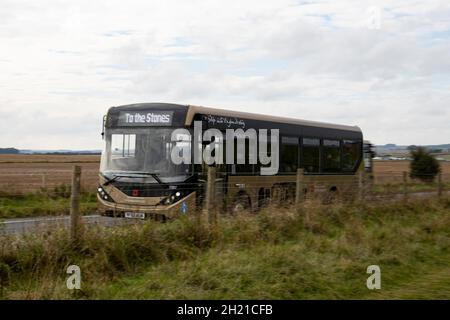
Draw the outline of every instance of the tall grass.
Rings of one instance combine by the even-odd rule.
[[[12,193],[4,191],[0,192],[0,219],[33,217],[38,216],[63,215],[69,214],[70,208],[70,195],[71,191],[69,186],[62,185],[51,189],[42,189],[38,191],[30,193]],[[80,200],[80,209],[83,214],[92,213],[96,211],[97,207],[96,193],[82,192]]]
[[[440,265],[445,257],[450,257],[450,199],[392,204],[363,204],[323,206],[315,204],[306,204],[299,214],[291,208],[268,208],[257,214],[244,214],[236,216],[220,216],[215,224],[210,225],[195,217],[184,217],[165,224],[151,221],[145,223],[108,229],[100,227],[86,228],[78,242],[73,242],[65,230],[55,230],[42,234],[31,234],[21,237],[2,237],[0,244],[0,269],[4,271],[4,298],[94,298],[105,295],[97,288],[116,283],[121,279],[142,274],[150,267],[162,272],[153,275],[155,290],[145,289],[155,295],[148,296],[142,292],[137,293],[139,297],[258,298],[353,297],[355,280],[365,276],[363,267],[376,262],[390,267],[408,270],[416,265],[422,267],[424,261],[433,265]],[[270,286],[277,289],[271,293],[257,294],[254,280],[248,280],[252,285],[222,291],[234,277],[228,273],[224,274],[218,266],[232,269],[239,274],[249,266],[238,265],[239,261],[247,261],[250,267],[254,263],[257,267],[245,277],[274,282]],[[65,288],[66,268],[74,264],[81,267],[83,280],[82,290],[73,295]],[[197,278],[181,267],[177,276],[177,266],[173,279],[164,274],[169,269],[174,272],[173,265],[184,261],[197,266]],[[165,283],[169,286],[178,286],[175,291],[180,293],[174,296],[159,288],[157,283]],[[272,273],[287,283],[284,287],[269,279]],[[334,270],[336,276],[330,280],[336,286],[330,289],[326,274]],[[273,261],[269,263],[262,258],[270,259],[266,251],[273,251]],[[124,296],[132,299],[136,291]],[[218,259],[224,259],[228,264],[219,263]],[[198,266],[199,258],[203,264]],[[303,285],[305,290],[297,289]]]

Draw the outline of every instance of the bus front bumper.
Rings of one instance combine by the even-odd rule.
[[[157,204],[159,205],[146,205],[124,204],[111,202],[103,200],[99,195],[97,195],[98,205],[98,209],[101,215],[115,217],[162,220],[170,219],[178,217],[182,215],[193,215],[196,211],[196,192],[194,192],[174,203],[169,205]]]

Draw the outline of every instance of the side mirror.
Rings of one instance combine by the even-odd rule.
[[[107,117],[105,114],[103,117],[102,131],[101,134],[103,141],[104,139],[105,134],[106,118]]]

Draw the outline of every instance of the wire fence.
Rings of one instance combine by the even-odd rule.
[[[0,172],[0,194],[7,194],[14,195],[27,194],[37,192],[43,192],[52,193],[64,195],[70,187],[72,176],[72,170],[50,170],[46,171],[22,172],[15,171],[13,172]],[[97,170],[83,170],[81,178],[81,185],[82,191],[87,193],[91,192],[95,192],[99,179]]]
[[[422,179],[410,178],[408,174],[401,173],[378,176],[378,184],[376,177],[364,176],[360,178],[356,176],[345,177],[341,176],[303,176],[301,180],[300,202],[314,202],[325,204],[344,202],[367,202],[400,201],[411,199],[423,199],[429,197],[435,197],[439,195],[450,195],[450,174],[442,174],[433,179],[432,176],[423,176]],[[244,202],[251,201],[245,205],[255,210],[265,206],[276,206],[288,207],[295,204],[297,195],[297,185],[296,181],[274,183],[249,180],[234,184],[224,183],[220,180],[216,183],[215,196],[219,203],[226,197],[225,205],[228,210],[236,205],[236,201],[244,200]],[[254,190],[254,194],[247,194],[248,189]],[[380,183],[380,181],[390,181],[387,183]],[[239,194],[243,196],[237,198]]]
[[[254,211],[267,206],[289,207],[300,201],[317,201],[324,204],[343,201],[396,201],[409,198],[422,198],[450,192],[450,173],[443,173],[437,176],[423,176],[419,178],[411,178],[407,172],[385,172],[372,175],[302,175],[300,181],[296,175],[271,177],[267,176],[224,176],[219,173],[214,175],[210,184],[207,177],[194,182],[177,183],[176,185],[148,184],[143,183],[135,185],[119,180],[113,184],[125,198],[133,197],[133,204],[159,208],[172,206],[174,211],[181,213],[205,208],[226,212],[233,212],[241,210]],[[70,205],[72,170],[52,170],[50,171],[20,172],[0,172],[0,216],[4,215],[5,210],[12,210],[7,199],[17,197],[21,202],[18,206],[16,217],[25,212],[29,215],[45,215],[51,212],[69,213]],[[81,201],[80,208],[83,213],[91,213],[96,210],[96,195],[99,184],[98,170],[81,170]],[[34,194],[34,200],[29,198],[19,198]],[[47,199],[48,209],[40,199]]]
[[[21,172],[17,171],[7,172],[0,172],[0,192],[11,191],[25,193],[64,186],[70,186],[72,174],[72,169],[67,170],[52,170],[28,172]],[[405,176],[403,172],[384,172],[375,174],[373,178],[373,184],[381,186],[403,184]],[[98,185],[99,181],[98,170],[82,170],[82,189],[94,192]],[[413,185],[420,185],[429,186],[438,182],[436,177],[434,180],[432,175],[429,180],[426,175],[423,180],[417,178],[413,179],[406,172],[406,183]],[[450,183],[450,173],[441,174],[443,183]]]

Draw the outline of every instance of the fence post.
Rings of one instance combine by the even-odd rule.
[[[215,217],[214,202],[215,189],[216,171],[216,167],[212,166],[208,166],[207,177],[206,195],[205,202],[205,214],[207,219],[210,223],[214,221],[215,221],[216,215]]]
[[[71,236],[72,240],[77,240],[79,235],[80,223],[80,202],[81,170],[81,166],[74,166],[73,169],[72,181],[71,192],[71,199],[70,218],[71,223],[70,228]]]
[[[439,172],[438,177],[438,197],[442,197],[443,191],[443,185],[442,176],[442,172]]]
[[[42,189],[45,189],[46,187],[46,175],[44,172],[42,175]]]
[[[358,199],[359,201],[363,201],[364,199],[364,171],[360,170],[358,176]]]
[[[295,205],[295,207],[298,213],[300,210],[300,206],[303,200],[303,196],[304,196],[303,192],[304,186],[303,187],[304,170],[303,168],[299,168],[297,169],[296,184]]]
[[[299,214],[304,214],[304,224],[307,229],[310,230],[310,217],[308,209],[302,210],[302,205],[305,199],[304,190],[304,169],[302,168],[297,168],[296,184],[295,205],[295,209],[298,215]]]
[[[405,170],[403,173],[403,196],[404,200],[406,200],[408,196],[408,192],[407,179],[407,174],[408,174]]]

